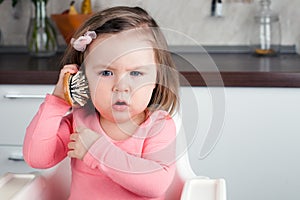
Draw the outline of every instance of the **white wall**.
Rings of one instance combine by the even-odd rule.
[[[95,10],[98,10],[112,6],[119,5],[128,5],[133,6],[137,5],[142,7],[149,11],[162,27],[171,29],[187,35],[198,42],[203,45],[244,45],[248,44],[248,34],[251,30],[251,22],[254,11],[255,12],[258,0],[253,0],[253,3],[241,3],[236,0],[224,0],[224,18],[213,18],[209,17],[210,13],[210,0],[191,0],[187,1],[181,0],[127,0],[92,0]],[[21,0],[20,9],[20,19],[13,19],[12,14],[13,10],[10,5],[11,0],[6,0],[0,7],[0,27],[4,36],[4,45],[26,45],[26,33],[29,20],[30,10],[30,0]],[[300,0],[272,0],[272,9],[280,14],[282,25],[282,44],[287,45],[292,45],[300,43],[300,25],[298,22],[300,15],[299,9],[300,5]],[[48,8],[50,13],[59,13],[68,8],[69,0],[49,0]],[[187,40],[179,39],[175,37],[168,37],[170,45],[191,45],[191,41]],[[77,6],[78,8],[82,0],[77,0]],[[65,41],[60,40],[61,44]]]
[[[189,150],[192,166],[196,173],[200,175],[206,175],[214,178],[223,177],[227,180],[228,200],[263,200],[267,199],[278,200],[288,199],[289,200],[296,200],[300,199],[300,162],[299,158],[300,152],[300,88],[226,88],[222,91],[219,87],[219,93],[225,95],[225,115],[218,113],[218,115],[225,116],[223,122],[224,122],[219,141],[211,153],[206,157],[201,159],[200,154],[203,138],[210,126],[212,117],[215,113],[212,102],[213,98],[207,88],[193,88],[195,95],[198,100],[198,110],[204,111],[199,113],[199,120],[201,128],[199,129],[197,138],[193,142]],[[195,110],[196,105],[189,103],[188,99],[183,99],[183,108],[187,112]],[[191,88],[182,88],[182,95],[183,97],[190,93]],[[210,92],[217,89],[211,88]],[[191,124],[188,126],[195,126]]]

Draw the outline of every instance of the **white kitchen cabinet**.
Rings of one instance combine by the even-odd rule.
[[[199,127],[195,138],[191,142],[189,149],[189,153],[193,170],[199,175],[204,175],[213,178],[218,178],[222,177],[226,180],[228,200],[263,200],[267,199],[278,200],[288,199],[289,200],[300,200],[300,194],[299,190],[300,186],[300,115],[300,88],[211,88],[212,93],[204,87],[194,87],[194,95],[197,100],[197,104],[193,103],[190,97],[191,88],[181,88],[183,100],[182,109],[193,112],[198,106],[199,114],[198,119]],[[203,137],[214,125],[211,120],[213,115],[218,115],[223,116],[223,123],[221,132],[221,136],[212,152],[207,157],[201,157],[200,154],[203,144]],[[225,105],[225,111],[224,115],[213,108],[212,98],[213,90],[219,90],[219,94],[224,94]],[[188,121],[195,122],[194,116],[187,115]],[[196,126],[192,124],[187,124],[187,129],[192,129],[188,126]],[[215,95],[218,98],[223,98]]]
[[[36,112],[37,112],[39,105],[43,102],[44,96],[48,93],[52,93],[54,86],[52,85],[0,85],[0,122],[1,126],[0,141],[0,145],[22,145],[25,134],[26,128]]]

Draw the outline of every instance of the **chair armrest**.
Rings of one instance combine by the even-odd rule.
[[[204,179],[201,177],[198,177],[187,180],[184,185],[181,197],[181,200],[194,200],[198,199],[213,200],[226,200],[226,183],[224,179]]]
[[[0,193],[1,199],[5,200],[7,199],[11,200],[32,199],[41,199],[42,196],[46,186],[45,181],[39,174],[35,173],[22,174],[16,173],[7,173],[1,177],[0,180]]]

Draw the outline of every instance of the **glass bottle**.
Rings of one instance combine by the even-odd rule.
[[[33,14],[30,20],[29,26],[27,34],[27,45],[30,55],[38,57],[46,57],[51,56],[55,54],[57,50],[57,39],[56,32],[50,20],[47,15],[46,4],[47,6],[47,0],[31,0],[34,6],[33,7]]]
[[[281,38],[281,31],[279,17],[277,13],[273,12],[270,8],[271,0],[260,0],[260,11],[255,14],[254,19],[254,27],[250,30],[251,39],[250,41],[252,50],[254,54],[264,56],[270,56],[275,55],[280,52]]]

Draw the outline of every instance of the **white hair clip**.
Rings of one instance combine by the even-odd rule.
[[[74,46],[72,47],[78,51],[83,52],[84,52],[88,44],[90,44],[94,38],[95,39],[97,36],[97,35],[95,31],[87,31],[84,35],[79,37],[79,38],[76,39],[72,38],[71,41],[71,45]]]

